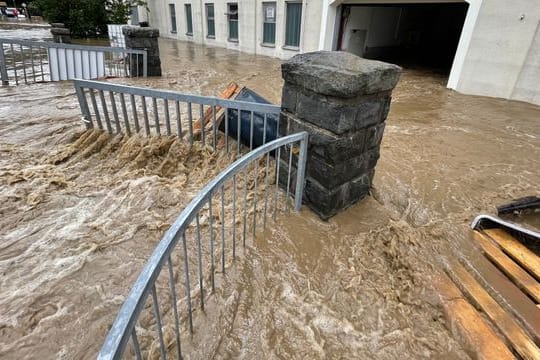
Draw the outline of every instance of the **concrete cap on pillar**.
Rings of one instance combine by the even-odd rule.
[[[122,31],[125,36],[132,37],[151,38],[155,38],[159,37],[159,29],[153,28],[144,27],[132,26],[123,26]]]
[[[282,65],[282,76],[286,83],[299,86],[303,88],[322,95],[350,98],[360,95],[372,94],[391,90],[396,86],[402,69],[397,65],[361,58],[350,53],[339,51],[318,51],[296,55]]]

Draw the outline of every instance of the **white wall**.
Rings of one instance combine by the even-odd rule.
[[[449,86],[463,93],[505,98],[511,98],[530,101],[539,104],[538,96],[539,90],[535,84],[527,81],[526,76],[534,76],[539,79],[539,48],[537,30],[540,19],[540,5],[538,0],[515,0],[511,1],[501,0],[483,0],[480,5],[477,18],[473,29],[468,29],[470,33],[470,41],[463,57],[463,64],[457,81],[453,81]]]
[[[302,27],[302,33],[299,49],[292,50],[283,47],[285,36],[285,0],[276,0],[276,42],[274,47],[262,46],[263,30],[263,21],[262,4],[268,0],[237,0],[239,11],[239,42],[232,42],[228,40],[227,4],[233,0],[193,0],[187,1],[179,0],[160,1],[149,1],[150,13],[150,26],[158,28],[161,36],[186,41],[191,41],[212,46],[218,46],[250,53],[260,54],[285,59],[289,58],[301,52],[316,51],[319,46],[319,38],[323,5],[322,0],[303,0]],[[214,3],[216,39],[207,38],[207,32],[205,8],[204,3]],[[184,3],[192,3],[193,36],[186,36],[186,19],[184,9]],[[175,3],[177,24],[177,34],[171,33],[169,7],[171,3]]]

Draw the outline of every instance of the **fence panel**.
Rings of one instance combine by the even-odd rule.
[[[192,144],[196,141],[201,141],[203,145],[209,144],[215,149],[222,146],[228,151],[235,147],[239,154],[242,143],[250,149],[273,140],[276,136],[279,125],[280,106],[274,105],[223,99],[219,98],[184,94],[170,91],[121,85],[104,82],[81,80],[74,80],[81,107],[81,112],[87,128],[97,128],[107,130],[110,134],[124,133],[128,135],[135,133],[142,133],[148,135],[177,135]]]
[[[112,47],[90,46],[10,39],[0,39],[0,78],[3,85],[25,83],[25,84],[51,81],[70,80],[77,78],[90,79],[109,77],[133,77],[139,74],[146,76],[146,69],[147,55],[146,50],[138,50]],[[134,67],[130,67],[130,62],[137,63]],[[140,63],[143,69],[138,69]]]
[[[245,249],[247,240],[266,227],[268,215],[289,211],[289,194],[294,195],[294,210],[299,211],[303,192],[308,133],[302,132],[277,139],[253,150],[235,162],[206,185],[182,212],[162,238],[133,286],[107,336],[98,358],[102,360],[117,359],[130,355],[139,359],[159,356],[163,359],[168,357],[181,358],[194,349],[190,349],[190,336],[196,332],[196,319],[193,314],[195,308],[204,309],[206,300],[216,288],[216,277],[227,272],[237,254],[237,248]],[[295,153],[296,166],[280,161],[280,152]],[[280,168],[287,180],[286,184],[278,180]]]

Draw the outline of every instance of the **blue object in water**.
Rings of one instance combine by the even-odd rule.
[[[266,114],[266,138],[264,138],[264,113],[253,112],[253,143],[250,145],[251,125],[251,111],[240,110],[240,142],[247,146],[252,145],[252,149],[263,145],[263,138],[267,143],[277,138],[278,114]],[[235,100],[266,104],[272,104],[255,92],[245,87],[244,87],[235,98]],[[232,109],[228,109],[228,126],[229,136],[238,139],[238,110]],[[223,131],[224,125],[222,121],[221,127]]]

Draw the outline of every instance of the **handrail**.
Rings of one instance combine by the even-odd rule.
[[[45,41],[37,41],[18,39],[0,38],[0,44],[12,44],[26,46],[37,46],[49,48],[71,49],[78,50],[83,50],[103,52],[124,53],[127,51],[130,53],[144,55],[142,54],[146,54],[146,50],[136,49],[130,49],[115,47],[102,46],[84,45],[74,44],[60,43]]]
[[[540,233],[530,229],[524,227],[515,223],[503,220],[500,218],[491,215],[481,214],[476,217],[471,224],[471,229],[476,230],[483,229],[486,223],[489,225],[496,224],[505,228],[516,231],[529,236],[535,239],[540,239]]]
[[[186,241],[185,232],[187,227],[198,213],[209,200],[214,192],[225,184],[224,183],[246,168],[253,162],[265,155],[269,155],[273,150],[279,152],[279,148],[299,142],[300,148],[296,177],[295,196],[295,211],[299,210],[301,205],[304,183],[305,164],[307,156],[307,147],[308,135],[305,131],[277,139],[262,146],[250,152],[235,162],[206,185],[192,201],[186,207],[167,231],[139,275],[123,305],[107,336],[98,358],[102,360],[117,359],[121,357],[132,334],[136,323],[152,287],[153,290],[154,305],[157,309],[157,302],[155,292],[155,282],[166,261],[170,261],[171,252],[182,236],[184,251],[184,263],[188,284]],[[134,336],[137,352],[138,343]],[[156,316],[160,327],[159,315]],[[290,175],[290,161],[289,163],[289,177]],[[289,191],[287,182],[287,194]]]

